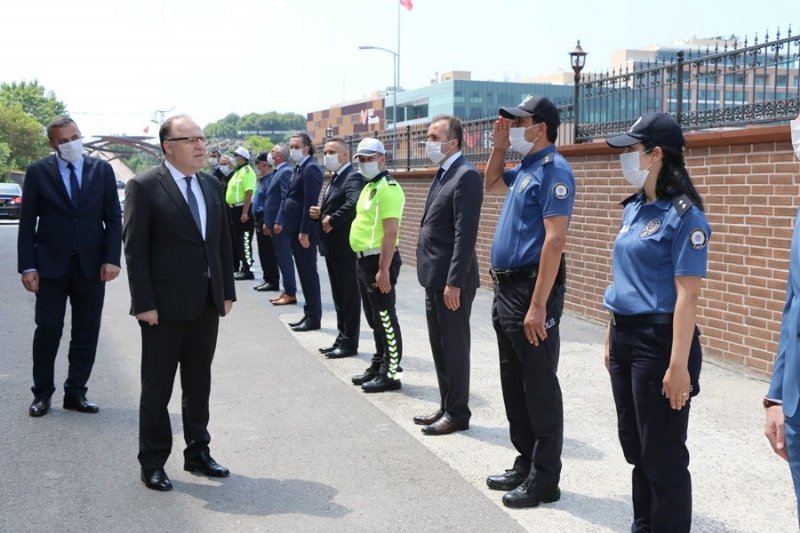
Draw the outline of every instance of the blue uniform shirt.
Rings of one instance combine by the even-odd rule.
[[[612,259],[612,283],[605,292],[604,303],[606,308],[622,315],[630,315],[674,312],[677,297],[674,278],[682,276],[706,276],[707,268],[708,243],[711,231],[704,212],[693,204],[682,216],[675,209],[671,200],[661,199],[646,205],[644,193],[639,193],[625,204],[622,225],[614,243]]]
[[[544,218],[563,215],[571,217],[575,196],[575,179],[571,168],[564,158],[555,150],[555,145],[523,158],[520,165],[504,172],[503,179],[509,188],[495,233],[491,254],[491,264],[494,269],[515,269],[535,266],[539,262],[545,237]]]
[[[263,214],[265,206],[266,196],[266,190],[268,187],[273,173],[271,172],[259,178],[252,203],[252,210],[254,214]]]

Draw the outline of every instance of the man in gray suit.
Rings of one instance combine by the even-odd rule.
[[[414,417],[414,423],[424,426],[421,431],[428,435],[441,435],[468,429],[471,413],[469,408],[470,348],[470,316],[473,299],[480,284],[475,250],[483,192],[483,181],[481,175],[462,155],[463,130],[460,121],[454,117],[442,115],[435,118],[429,128],[426,155],[440,167],[431,186],[422,216],[417,249],[417,275],[420,283],[426,290],[426,312],[430,342],[440,390],[440,408],[431,415]]]

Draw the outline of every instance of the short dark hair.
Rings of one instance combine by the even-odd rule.
[[[532,117],[534,124],[545,123],[546,127],[546,136],[547,140],[551,143],[555,143],[557,139],[558,133],[558,127],[536,116]]]
[[[299,132],[292,135],[292,138],[300,138],[303,144],[309,147],[309,155],[313,155],[315,151],[314,145],[309,135],[303,132]]]
[[[164,151],[163,143],[169,135],[171,130],[172,124],[178,120],[188,118],[188,115],[182,115],[177,115],[167,118],[161,125],[159,129],[159,139],[162,153],[166,153]]]
[[[46,127],[47,136],[49,140],[52,140],[53,129],[66,127],[71,124],[75,124],[74,120],[68,116],[62,115],[57,117],[50,121]]]
[[[431,124],[441,121],[446,121],[448,124],[447,135],[449,140],[456,138],[457,141],[458,149],[461,150],[463,142],[463,127],[461,121],[454,116],[442,114],[443,115],[438,115],[432,120]]]
[[[344,138],[340,137],[333,137],[325,139],[326,144],[330,142],[336,143],[340,145],[345,151],[347,154],[348,150],[348,146]]]

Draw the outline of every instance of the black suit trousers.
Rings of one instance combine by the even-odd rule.
[[[356,256],[352,254],[342,257],[325,257],[330,282],[333,301],[337,316],[337,324],[338,334],[335,343],[339,346],[349,349],[358,349],[359,339],[361,308],[356,271]]]
[[[379,269],[379,255],[372,255],[358,259],[357,266],[357,273],[358,285],[364,309],[365,316],[374,336],[376,351],[372,358],[371,368],[380,374],[395,379],[402,370],[400,366],[403,348],[401,331],[396,312],[396,286],[402,262],[398,251],[395,251],[389,268],[391,290],[387,293],[382,293],[375,285],[375,277]]]
[[[280,279],[280,271],[279,271],[275,248],[272,236],[264,235],[261,229],[262,224],[258,223],[255,228],[258,247],[259,259],[263,273],[263,280],[268,283],[278,286]]]
[[[73,255],[70,261],[70,265],[64,277],[57,279],[40,278],[39,290],[36,296],[35,316],[36,328],[33,340],[33,386],[31,390],[36,397],[50,397],[55,390],[54,381],[54,364],[62,335],[67,301],[69,299],[72,310],[72,326],[68,355],[69,365],[68,376],[64,384],[65,395],[83,395],[87,392],[86,384],[90,376],[95,358],[106,284],[97,277],[88,280],[82,273],[77,255]]]
[[[144,322],[139,322],[142,334],[142,351],[141,374],[142,389],[140,401],[139,448],[138,458],[142,469],[162,468],[172,449],[172,433],[168,409],[176,372],[179,366],[182,391],[182,419],[186,447],[184,451],[185,458],[190,458],[207,449],[210,439],[207,427],[209,416],[209,399],[211,380],[211,365],[216,346],[219,318],[218,312],[210,299],[199,317],[193,320],[177,321],[160,320],[158,325],[151,326]]]
[[[498,342],[502,391],[512,444],[520,454],[514,466],[521,471],[526,472],[544,487],[556,485],[560,480],[563,439],[563,402],[557,371],[560,349],[559,322],[563,310],[565,290],[564,285],[555,285],[547,300],[545,326],[548,337],[536,347],[525,338],[523,322],[529,307],[534,287],[535,280],[519,280],[495,285],[495,294],[492,310],[492,319]]]
[[[470,382],[470,320],[472,304],[476,293],[476,288],[463,288],[460,294],[460,307],[455,311],[448,310],[444,303],[444,290],[426,289],[426,314],[430,343],[438,381],[442,409],[452,418],[457,421],[469,420],[471,412],[468,406]]]
[[[312,241],[309,248],[304,248],[299,242],[297,233],[287,233],[290,239],[292,252],[300,281],[305,301],[304,310],[304,317],[313,326],[320,326],[322,313],[319,277],[317,269],[317,247],[316,243]]]
[[[231,228],[232,245],[234,260],[234,271],[250,271],[253,262],[252,257],[252,240],[254,229],[254,222],[252,216],[244,223],[241,222],[241,217],[243,210],[243,206],[230,206],[229,213]]]

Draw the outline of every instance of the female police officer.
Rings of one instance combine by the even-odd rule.
[[[613,248],[613,280],[605,294],[604,304],[612,314],[606,341],[605,363],[609,371],[618,418],[619,439],[627,462],[633,465],[632,490],[634,517],[632,531],[689,532],[691,525],[691,478],[688,470],[689,456],[686,444],[690,396],[699,393],[698,379],[701,363],[701,350],[696,322],[696,310],[702,279],[706,274],[707,251],[710,229],[702,208],[702,201],[687,173],[683,157],[684,139],[679,125],[666,113],[648,113],[638,118],[627,134],[608,139],[609,146],[625,149],[620,158],[624,179],[641,190],[625,200],[622,223]]]

